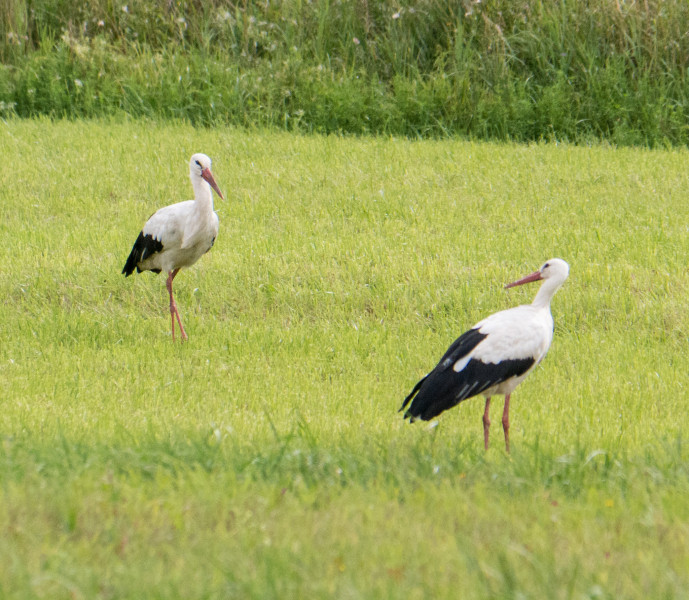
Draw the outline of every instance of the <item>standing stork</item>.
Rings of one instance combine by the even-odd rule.
[[[403,416],[412,422],[418,419],[429,420],[469,398],[481,394],[486,398],[483,418],[484,446],[488,450],[490,425],[489,414],[490,400],[493,395],[504,395],[505,399],[502,421],[507,452],[509,452],[509,404],[511,392],[546,355],[553,337],[553,321],[550,310],[550,301],[555,293],[568,277],[569,267],[565,261],[556,258],[548,261],[537,271],[508,285],[504,289],[539,280],[543,282],[533,302],[495,313],[481,321],[454,341],[435,368],[418,383],[404,401],[400,412],[413,400]]]
[[[212,188],[224,200],[211,172],[211,159],[203,153],[197,153],[192,156],[189,163],[190,177],[194,191],[195,199],[172,204],[158,210],[148,219],[134,244],[122,272],[126,276],[131,275],[136,268],[137,273],[148,270],[157,274],[164,270],[169,274],[165,284],[169,293],[173,342],[175,338],[175,317],[177,320],[183,341],[187,338],[173,295],[172,283],[181,268],[194,264],[200,257],[211,249],[218,232],[219,222],[213,206]]]

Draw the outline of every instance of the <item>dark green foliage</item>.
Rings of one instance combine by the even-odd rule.
[[[134,116],[186,119],[195,124],[225,123],[244,126],[267,126],[299,131],[396,134],[411,136],[463,135],[478,138],[527,140],[556,139],[579,141],[606,139],[619,144],[687,144],[688,130],[689,5],[681,0],[629,3],[595,0],[588,2],[538,2],[533,0],[476,2],[338,0],[311,2],[141,1],[7,0],[0,9],[0,112],[24,116],[89,117],[126,112]]]

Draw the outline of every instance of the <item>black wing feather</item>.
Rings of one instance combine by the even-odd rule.
[[[434,369],[417,383],[410,394],[406,397],[399,411],[400,412],[404,409],[419,390],[427,379],[439,371],[444,371],[464,356],[470,352],[485,338],[487,334],[482,334],[476,329],[470,329],[455,340],[450,346]],[[405,418],[410,417],[411,408],[405,415]]]
[[[456,339],[450,346],[432,372],[431,372],[424,377],[416,384],[411,393],[407,396],[398,412],[404,410],[407,405],[419,390],[426,380],[438,370],[444,370],[471,351],[485,338],[487,334],[482,334],[476,329],[471,329],[466,332]],[[407,412],[405,418],[409,417]]]
[[[401,407],[398,412],[400,412],[405,409],[405,408],[411,400],[419,390],[430,374],[422,378],[415,386],[409,395],[405,399]],[[406,419],[406,414],[405,417]]]
[[[482,333],[477,329],[470,329],[455,340],[450,346],[439,362],[435,369],[445,370],[470,352],[482,341],[486,338],[488,334]]]
[[[466,332],[455,341],[441,359],[435,369],[419,382],[411,393],[405,400],[401,410],[414,398],[403,418],[429,420],[466,399],[479,394],[490,387],[503,382],[512,377],[523,375],[533,366],[535,360],[531,358],[505,360],[498,363],[488,363],[472,358],[459,373],[450,368],[459,360],[470,352],[488,335],[473,329]]]
[[[128,276],[132,274],[135,268],[140,273],[139,264],[147,258],[163,249],[163,245],[161,241],[156,239],[150,234],[144,235],[142,230],[133,246],[130,254],[123,268],[122,273]],[[154,272],[159,273],[161,269],[150,269]]]

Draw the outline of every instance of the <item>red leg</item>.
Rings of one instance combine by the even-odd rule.
[[[177,307],[173,297],[172,284],[174,278],[180,269],[179,268],[170,272],[166,284],[170,298],[170,307],[172,331],[172,339],[175,340],[175,316],[177,320],[183,340],[188,339],[183,327]]]
[[[491,397],[486,398],[485,407],[483,418],[484,438],[484,447],[487,451],[489,444],[489,430],[490,426],[489,411]]]
[[[509,440],[509,409],[510,393],[505,396],[504,410],[503,411],[502,422],[504,433],[506,450],[509,454],[510,451]]]
[[[172,283],[174,276],[176,273],[173,271],[168,273],[169,275],[166,281],[166,286],[169,293],[170,301],[171,327],[172,325],[172,336],[173,342],[175,339],[175,305],[173,297],[172,287]]]
[[[180,330],[182,337],[183,341],[187,340],[188,338],[181,321],[181,318],[177,308],[175,304],[175,313]]]

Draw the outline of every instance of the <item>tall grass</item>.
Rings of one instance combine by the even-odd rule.
[[[619,144],[687,144],[689,9],[682,0],[639,2],[537,2],[533,1],[455,2],[367,2],[220,2],[67,2],[60,0],[14,1],[3,4],[4,19],[0,19],[0,110],[22,116],[46,115],[76,117],[109,115],[122,112],[137,116],[186,119],[193,123],[275,127],[310,132],[385,133],[412,136],[461,136],[524,141],[546,139],[581,141],[604,138]]]
[[[686,542],[689,522],[686,389],[689,385],[687,293],[688,152],[558,144],[504,145],[473,142],[313,136],[137,121],[72,123],[13,119],[0,126],[0,289],[0,386],[0,596],[11,598],[333,598],[688,598]],[[512,396],[512,455],[505,455],[497,423],[487,453],[483,449],[480,400],[469,401],[441,416],[435,429],[404,423],[397,411],[404,395],[461,331],[493,311],[531,300],[536,288],[504,291],[501,286],[555,255],[569,260],[572,275],[552,301],[556,335],[548,357]],[[142,223],[158,205],[190,197],[187,157],[199,150],[207,152],[227,201],[215,203],[222,225],[214,249],[176,279],[177,299],[190,338],[187,344],[171,344],[164,280],[149,273],[126,279],[119,272]]]

